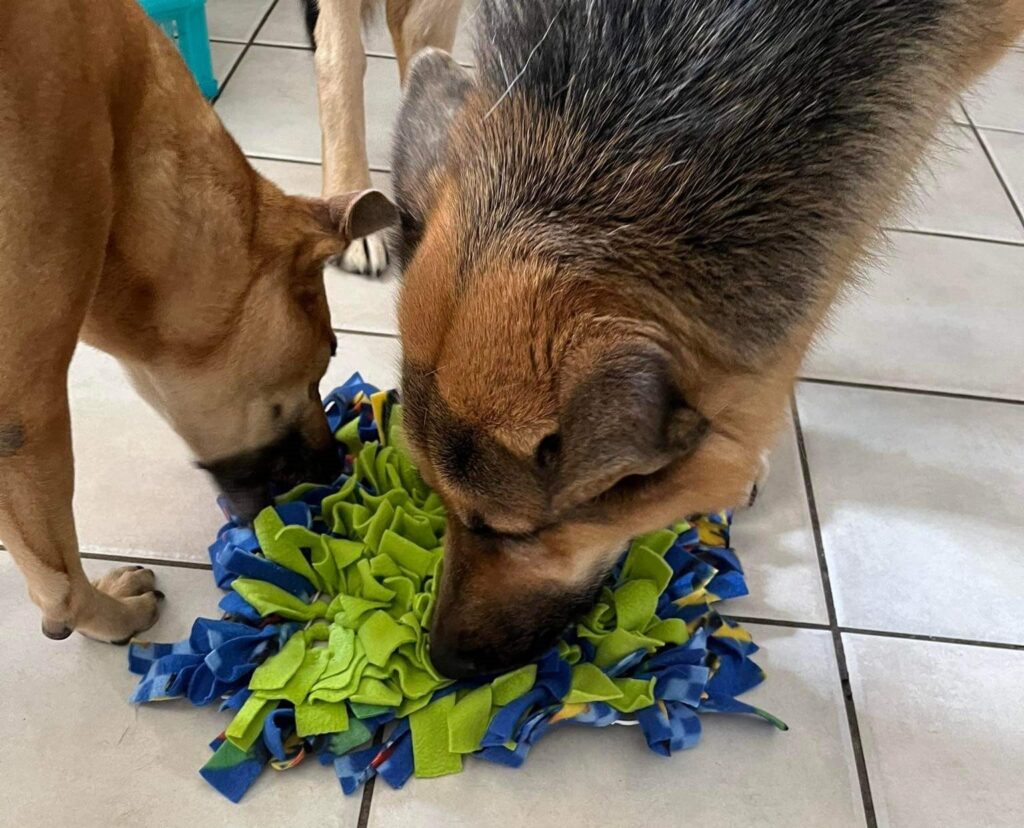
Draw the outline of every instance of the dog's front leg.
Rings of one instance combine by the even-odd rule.
[[[57,377],[38,376],[19,389],[17,406],[5,409],[0,424],[0,536],[26,579],[30,596],[42,611],[42,630],[49,638],[65,638],[74,630],[103,641],[122,642],[156,622],[159,593],[154,590],[154,572],[139,566],[117,568],[91,584],[81,565],[72,510],[74,475],[65,367]],[[14,399],[11,388],[2,388],[0,398]]]
[[[345,192],[365,189],[371,186],[366,148],[363,84],[366,64],[361,35],[361,0],[320,0],[318,20],[315,31],[316,48],[315,59],[322,136],[323,196],[328,197]],[[378,232],[353,242],[342,256],[342,266],[348,271],[378,275],[386,269],[388,261],[384,232]]]
[[[450,53],[452,52],[458,26],[459,15],[463,4],[463,0],[387,0],[386,7],[387,20],[399,66],[401,80],[404,87],[408,67],[413,57],[421,50],[431,47]]]

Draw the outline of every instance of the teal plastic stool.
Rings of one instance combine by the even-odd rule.
[[[213,74],[205,7],[205,0],[138,0],[147,13],[176,43],[179,51],[205,97],[213,98],[219,90]]]

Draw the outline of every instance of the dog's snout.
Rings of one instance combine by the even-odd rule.
[[[269,484],[243,489],[226,485],[215,477],[218,486],[224,494],[228,501],[231,513],[242,523],[251,523],[260,512],[274,502]]]
[[[474,677],[481,672],[470,657],[446,646],[431,645],[430,657],[434,666],[441,674],[447,678],[456,680]]]
[[[462,635],[448,635],[435,623],[432,628],[430,642],[430,658],[435,668],[444,676],[451,679],[462,679],[493,675],[517,668],[534,660],[555,644],[559,636],[564,630],[564,625],[550,627],[509,629],[507,615],[503,622],[500,608],[498,623],[494,626],[487,624],[471,629],[464,629]]]
[[[264,508],[272,504],[274,494],[284,491],[301,482],[332,483],[342,472],[342,461],[337,447],[333,440],[322,446],[311,446],[298,430],[292,430],[272,443],[258,449],[237,454],[214,462],[200,464],[214,479],[218,487],[225,495],[235,516],[244,522],[249,522]]]
[[[296,474],[300,479],[312,482],[328,484],[334,482],[341,474],[343,470],[343,463],[337,446],[332,440],[330,444],[321,448],[314,448],[306,447],[299,464],[301,467]]]
[[[445,543],[445,562],[431,621],[430,656],[439,673],[454,679],[496,674],[528,664],[547,652],[595,602],[607,571],[604,567],[594,568],[587,577],[564,580],[537,577],[536,564],[546,552],[542,539],[524,540],[497,535],[488,538],[470,530],[450,514]],[[524,546],[531,550],[533,568],[524,565]]]

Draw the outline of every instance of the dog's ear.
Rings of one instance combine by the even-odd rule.
[[[394,205],[380,190],[369,189],[330,197],[325,203],[326,212],[324,218],[327,227],[341,237],[346,243],[386,228],[395,222],[398,214]]]
[[[473,85],[472,76],[449,55],[441,50],[429,48],[419,52],[410,65],[402,104],[397,119],[393,152],[392,181],[399,209],[401,235],[398,253],[400,261],[406,261],[418,243],[426,220],[433,206],[437,186],[444,163],[450,126]]]
[[[582,372],[569,389],[560,414],[560,435],[550,435],[539,443],[536,463],[550,467],[555,481],[552,489],[555,510],[590,500],[629,479],[638,481],[693,451],[708,431],[708,421],[685,400],[673,378],[669,355],[655,346],[644,344],[617,349],[602,357],[592,369]]]
[[[303,275],[308,272],[319,274],[324,260],[343,252],[351,241],[385,228],[394,223],[397,218],[397,210],[390,200],[380,191],[372,189],[335,195],[327,199],[295,197],[302,210],[302,229],[301,260],[294,269]]]

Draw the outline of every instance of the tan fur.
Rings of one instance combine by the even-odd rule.
[[[318,0],[319,14],[315,32],[316,46],[315,59],[322,135],[323,193],[325,197],[343,192],[365,189],[371,185],[367,154],[363,87],[366,62],[361,36],[362,19],[373,11],[374,0]],[[454,42],[462,0],[386,0],[386,16],[398,63],[400,78],[403,82],[409,60],[418,50],[431,46],[450,51]],[[373,244],[380,247],[380,255],[352,269],[373,271],[386,265],[383,236],[375,238]]]
[[[321,263],[350,242],[345,230],[367,200],[351,194],[329,203],[289,197],[255,173],[200,94],[173,46],[132,0],[16,2],[0,6],[0,260],[0,536],[27,579],[29,594],[42,610],[44,632],[58,638],[75,629],[102,640],[122,640],[154,623],[157,603],[152,571],[124,567],[90,585],[81,567],[71,505],[74,482],[67,386],[67,368],[79,338],[120,359],[140,391],[187,441],[198,459],[206,463],[267,444],[285,427],[297,429],[309,446],[332,446],[315,389],[326,367],[333,338],[322,280]]]

